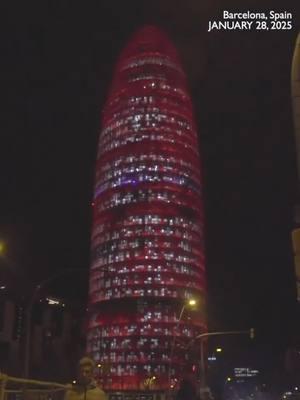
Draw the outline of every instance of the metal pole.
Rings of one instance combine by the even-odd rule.
[[[170,357],[169,367],[168,374],[168,393],[170,390],[171,372],[172,361],[174,350],[176,339],[176,334],[177,330],[182,318],[185,308],[185,304],[184,304],[181,309],[181,310],[175,329],[173,340],[171,344]]]
[[[26,380],[29,376],[30,361],[31,343],[31,318],[32,314],[33,306],[35,302],[36,296],[41,287],[41,285],[37,285],[34,290],[33,294],[29,302],[28,306],[26,310],[25,329],[25,341],[24,362],[24,377]]]
[[[229,331],[211,332],[207,332],[199,335],[195,338],[191,340],[189,344],[186,347],[187,350],[193,342],[194,343],[195,340],[200,339],[200,378],[200,391],[206,387],[206,379],[205,360],[204,347],[204,343],[203,339],[210,336],[227,335],[246,334],[250,334],[251,336],[251,331],[253,328],[249,330],[237,331]]]
[[[5,398],[5,390],[7,379],[8,378],[7,375],[3,374],[0,373],[0,400],[4,400]]]
[[[245,334],[250,334],[251,332],[251,328],[250,330],[236,331],[228,331],[212,332],[208,332],[198,335],[196,338],[192,339],[186,347],[186,348],[190,347],[191,344],[194,343],[195,340],[200,339],[200,340],[205,337],[221,335],[226,335]]]
[[[204,345],[204,341],[202,340],[200,340],[200,388],[204,389],[206,385],[205,367],[205,362]]]
[[[22,384],[26,384],[40,386],[45,386],[50,387],[54,389],[70,389],[70,384],[63,384],[55,382],[47,381],[42,381],[30,379],[24,379],[3,374],[0,373],[0,382],[4,380],[5,382],[9,382]]]
[[[23,376],[26,380],[27,379],[29,375],[29,362],[30,352],[31,332],[31,313],[32,307],[28,306],[26,310],[25,321],[25,341],[24,360],[24,369]]]

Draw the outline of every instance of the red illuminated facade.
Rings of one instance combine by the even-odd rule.
[[[180,347],[171,352],[175,335],[179,344],[185,344],[207,328],[203,311],[205,302],[205,273],[203,239],[202,187],[198,149],[197,133],[185,78],[176,51],[164,33],[154,27],[146,27],[137,32],[123,52],[117,65],[111,90],[103,113],[102,128],[100,135],[96,171],[89,298],[88,351],[99,365],[99,378],[106,390],[165,389],[179,380],[187,367],[186,351]],[[189,298],[197,298],[201,309],[191,315],[185,311],[179,323],[178,318],[184,304]]]

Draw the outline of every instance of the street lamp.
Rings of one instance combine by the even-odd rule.
[[[182,307],[180,312],[179,316],[175,330],[176,332],[180,323],[184,312],[187,307],[187,306],[192,307],[196,306],[197,302],[195,299],[189,299],[188,302],[185,302]],[[174,338],[175,340],[175,335]]]
[[[175,330],[172,343],[171,342],[170,358],[168,376],[168,386],[170,389],[171,373],[172,360],[175,346],[176,338],[176,333],[183,316],[183,314],[186,308],[189,307],[193,307],[197,305],[197,303],[196,299],[191,298],[186,302],[184,302],[179,315],[176,326],[175,325]]]
[[[25,339],[24,362],[24,378],[27,379],[29,375],[30,364],[31,330],[32,326],[31,321],[32,311],[38,294],[40,290],[50,283],[54,281],[64,275],[73,272],[86,271],[82,268],[68,268],[70,269],[65,269],[42,281],[37,284],[34,289],[26,310],[25,327]]]
[[[217,336],[222,335],[220,336],[231,335],[238,335],[245,334],[250,335],[251,340],[254,336],[254,328],[249,329],[251,330],[235,331],[225,331],[207,332],[199,335],[195,338],[191,340],[191,341],[186,348],[188,348],[194,341],[199,339],[200,341],[200,372],[201,376],[200,385],[200,390],[204,391],[206,387],[205,364],[204,357],[204,343],[203,339],[212,336]],[[216,349],[217,353],[222,351],[221,347]]]

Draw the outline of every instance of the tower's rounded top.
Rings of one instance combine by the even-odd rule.
[[[122,60],[136,56],[140,56],[144,53],[160,53],[178,62],[178,58],[177,51],[165,32],[156,26],[154,25],[145,25],[136,31],[131,38],[121,54],[120,58]]]
[[[148,36],[153,37],[153,35],[165,35],[165,34],[160,28],[155,25],[153,25],[147,24],[149,25],[144,25],[137,30],[134,35],[138,37],[141,36]]]

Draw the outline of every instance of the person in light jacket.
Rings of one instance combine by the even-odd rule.
[[[84,357],[79,361],[78,368],[78,379],[76,383],[65,392],[64,400],[107,400],[107,397],[103,390],[101,390],[94,379],[93,374],[95,365],[93,360],[88,357]]]

